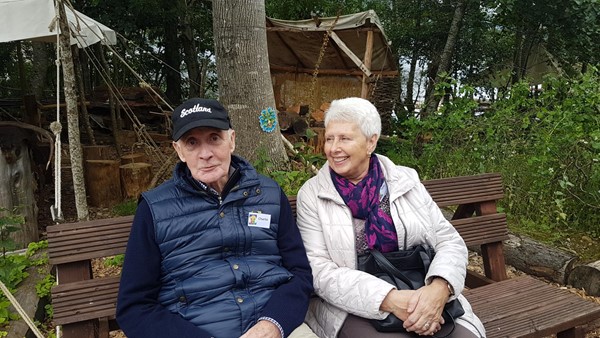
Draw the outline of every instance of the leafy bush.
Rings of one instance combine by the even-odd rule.
[[[318,166],[324,162],[324,158],[322,155],[313,153],[311,148],[304,143],[301,142],[295,145],[295,149],[299,152],[295,156],[294,160],[300,164],[298,169],[286,171],[274,170],[272,163],[264,149],[258,149],[258,159],[252,164],[258,172],[270,177],[280,185],[286,195],[290,196],[295,195],[301,187],[313,174],[308,167],[309,165]]]
[[[8,212],[2,209],[0,219],[0,245],[2,253],[0,257],[0,279],[6,286],[10,292],[14,292],[22,281],[30,275],[26,271],[28,267],[42,265],[48,262],[47,256],[43,255],[39,258],[34,259],[33,256],[39,250],[47,247],[47,241],[43,241],[30,243],[27,250],[24,255],[14,254],[8,255],[7,251],[13,250],[16,246],[10,235],[13,232],[20,230],[20,226],[24,224],[24,218],[15,211]],[[9,310],[10,302],[3,293],[0,296],[0,337],[6,336],[7,332],[1,328],[9,324],[9,321],[19,319],[18,314],[13,313]],[[41,297],[49,295],[49,290],[54,283],[54,276],[48,275],[43,279],[44,286],[36,287]]]
[[[396,127],[396,136],[380,142],[378,151],[387,155],[397,163],[413,167],[418,170],[423,179],[439,178],[488,172],[502,172],[506,196],[501,203],[510,218],[511,224],[520,224],[529,227],[536,225],[541,232],[578,230],[587,232],[595,237],[599,237],[600,207],[600,78],[595,69],[578,79],[546,78],[541,93],[531,93],[528,83],[520,83],[512,87],[505,97],[494,103],[489,111],[475,114],[477,103],[471,99],[467,88],[463,98],[459,98],[446,105],[438,112],[422,120],[412,117],[400,122]]]

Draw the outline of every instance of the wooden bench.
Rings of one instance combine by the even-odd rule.
[[[91,264],[92,259],[124,254],[131,227],[133,216],[122,217],[49,226],[47,228],[49,260],[56,268],[57,285],[52,288],[52,303],[54,314],[54,324],[62,326],[63,338],[108,337],[109,331],[118,329],[115,319],[116,304],[119,282],[119,277],[109,277],[93,276]]]
[[[455,207],[452,223],[462,235],[468,246],[479,246],[484,266],[484,276],[469,270],[466,281],[468,288],[464,293],[471,303],[476,313],[485,325],[488,337],[542,337],[555,334],[560,338],[585,336],[586,324],[600,317],[600,305],[585,300],[569,292],[528,276],[508,279],[506,272],[502,241],[509,237],[505,214],[497,212],[496,201],[503,197],[502,179],[498,173],[426,181],[422,182],[440,207]],[[52,289],[55,325],[62,325],[63,338],[108,337],[108,331],[118,329],[115,319],[115,307],[119,281],[117,277],[91,276],[91,259],[124,253],[133,216],[51,226],[47,228],[50,262],[56,265],[59,284]],[[289,199],[295,214],[296,200],[292,195]]]

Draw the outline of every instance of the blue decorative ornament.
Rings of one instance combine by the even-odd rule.
[[[277,116],[276,112],[273,108],[269,107],[267,108],[262,110],[259,117],[261,129],[266,132],[273,132],[277,126]]]

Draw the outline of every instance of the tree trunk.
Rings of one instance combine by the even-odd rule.
[[[414,84],[416,69],[418,58],[418,53],[415,45],[413,51],[410,63],[410,67],[407,80],[406,89],[406,95],[405,99],[404,104],[408,112],[411,114],[414,112],[416,99],[414,93]]]
[[[165,67],[166,79],[166,89],[165,94],[172,105],[176,106],[180,103],[182,98],[180,69],[181,65],[181,58],[177,27],[179,22],[179,17],[173,15],[177,11],[171,10],[173,6],[170,0],[163,0],[163,6],[167,9],[166,13],[169,13],[164,20],[164,29],[165,33],[164,40],[165,49],[164,52],[165,62],[169,67]]]
[[[574,287],[584,289],[588,295],[595,296],[600,296],[600,260],[584,265],[575,266],[569,275],[568,279],[568,283]]]
[[[63,3],[61,0],[57,0],[57,5],[59,13],[60,35],[61,61],[63,67],[64,89],[67,112],[68,132],[69,148],[74,190],[76,208],[78,220],[88,220],[88,210],[83,172],[82,153],[80,138],[75,79],[74,66],[70,45],[70,33]]]
[[[115,98],[113,86],[112,87],[113,83],[109,81],[105,81],[108,89],[108,93],[112,130],[112,134],[116,147],[119,157],[122,153],[121,144],[122,144],[121,140],[119,136],[121,129],[120,123],[117,119],[116,109],[115,104]],[[96,49],[97,53],[100,57],[101,70],[104,70],[102,76],[106,78],[110,78],[110,71],[102,46],[102,44],[98,43]]]
[[[21,229],[8,234],[9,238],[20,248],[25,248],[28,244],[39,240],[37,217],[37,207],[35,197],[36,184],[33,161],[31,150],[28,145],[35,139],[21,129],[13,127],[1,127],[0,132],[3,136],[0,142],[0,219],[4,216],[21,215],[25,219],[25,224],[11,224]]]
[[[127,199],[138,199],[141,193],[148,190],[152,177],[152,166],[148,163],[129,163],[120,166],[120,174],[123,196]]]
[[[558,283],[563,284],[567,284],[567,278],[577,260],[577,256],[569,252],[540,243],[524,236],[518,236],[510,235],[510,239],[505,242],[505,255],[507,263],[524,272],[533,275],[546,278]]]
[[[39,101],[45,97],[44,92],[45,85],[48,66],[48,61],[50,58],[47,51],[47,44],[42,42],[32,42],[33,53],[32,72],[30,81],[30,85],[33,93]]]
[[[522,64],[522,60],[524,44],[524,24],[521,19],[520,25],[517,29],[514,45],[513,65],[511,73],[511,83],[514,84],[520,81],[521,70]]]
[[[93,130],[90,121],[90,119],[86,104],[85,89],[83,77],[83,72],[80,61],[75,68],[75,80],[78,86],[78,95],[80,103],[81,110],[80,110],[87,136],[88,136],[90,144],[96,145],[96,142]],[[76,60],[80,59],[78,47],[75,45],[72,49],[75,61]]]
[[[148,158],[145,153],[130,153],[132,154],[127,154],[120,157],[121,159],[121,165],[123,165],[133,163],[146,163],[148,162]]]
[[[219,91],[221,100],[231,113],[232,123],[237,132],[236,152],[252,162],[257,159],[257,149],[264,149],[273,166],[273,170],[286,169],[288,165],[288,159],[278,126],[271,132],[263,131],[258,120],[262,110],[269,108],[275,109],[275,102],[271,80],[266,36],[265,15],[265,8],[264,1],[248,0],[237,1],[223,0],[213,2],[213,27],[217,69],[219,76]]]
[[[442,80],[444,76],[448,75],[460,27],[466,8],[466,2],[469,0],[459,0],[457,3],[445,46],[440,57],[439,65],[435,77],[433,84],[433,87],[425,101],[426,105],[425,112],[428,114],[436,111],[441,98],[440,96],[436,94],[435,87]]]
[[[83,152],[83,161],[92,160],[107,160],[114,159],[114,151],[111,145],[94,145],[90,146],[82,146]]]
[[[121,190],[120,171],[119,167],[121,163],[117,160],[85,160],[86,174],[86,183],[89,193],[89,204],[98,207],[111,207],[121,202],[122,200]]]
[[[182,45],[184,52],[184,59],[187,67],[189,82],[189,97],[202,97],[201,88],[201,84],[202,80],[200,70],[198,59],[198,53],[193,29],[192,28],[190,15],[191,10],[187,5],[185,0],[179,0],[180,4],[179,6],[184,9],[183,20],[183,32],[181,36]]]
[[[22,44],[21,40],[16,42],[17,52],[18,65],[19,75],[19,79],[21,92],[21,96],[26,96],[29,92],[29,91],[26,79],[25,68],[24,60],[23,57]]]

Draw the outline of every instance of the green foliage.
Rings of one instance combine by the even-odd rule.
[[[134,215],[136,211],[137,207],[137,200],[131,199],[123,202],[114,206],[113,209],[113,213],[119,216],[121,216]]]
[[[301,163],[299,169],[287,171],[273,170],[273,165],[268,156],[267,152],[263,149],[257,149],[257,159],[253,164],[257,171],[275,180],[281,187],[287,196],[296,195],[300,187],[314,174],[308,169],[308,165],[319,166],[324,163],[324,159],[322,155],[313,153],[311,148],[304,143],[302,142],[295,145],[295,149],[299,152],[295,156],[295,160]]]
[[[295,170],[296,171],[283,172],[285,171],[274,171],[270,173],[271,178],[272,178],[281,186],[285,193],[285,194],[289,196],[296,195],[298,191],[301,187],[312,175],[308,172]]]
[[[335,17],[338,13],[341,15],[350,14],[367,10],[376,6],[383,6],[382,2],[378,0],[345,0],[341,1],[337,0],[332,1],[314,0],[265,0],[265,8],[267,16],[272,17],[277,19],[292,20],[309,19],[314,16],[323,17]]]
[[[42,298],[50,296],[52,286],[55,284],[56,280],[54,276],[50,274],[48,274],[41,280],[36,283],[36,292],[38,296],[38,297]]]
[[[25,270],[32,266],[37,266],[48,263],[48,259],[45,254],[36,259],[32,259],[33,255],[39,250],[47,247],[47,241],[34,242],[29,244],[28,249],[24,255],[3,255],[0,259],[0,279],[7,287],[13,293],[22,281],[30,275]],[[9,311],[10,302],[7,299],[3,293],[0,297],[0,337],[6,336],[7,332],[1,329],[12,320],[16,320],[20,317],[15,313]],[[49,274],[36,284],[36,289],[38,296],[43,297],[49,296],[51,287],[54,283],[55,279],[53,275]]]
[[[512,223],[517,222],[523,226],[524,231],[553,234],[574,230],[586,232],[596,238],[600,233],[600,146],[600,77],[595,69],[577,78],[546,78],[541,92],[531,93],[528,83],[518,83],[505,94],[506,98],[498,101],[485,113],[475,113],[477,104],[469,98],[468,92],[446,105],[438,112],[423,120],[412,118],[400,122],[396,133],[399,137],[381,141],[379,151],[389,156],[397,163],[414,167],[418,170],[424,179],[455,176],[489,172],[502,172],[506,198],[501,202]]]
[[[123,266],[124,258],[125,258],[124,254],[120,254],[106,259],[103,263],[107,266],[112,266],[121,267]]]
[[[10,237],[11,233],[20,229],[25,222],[24,217],[15,211],[8,212],[2,208],[2,216],[0,216],[0,245],[2,248],[2,255],[0,258],[0,281],[5,284],[9,291],[14,292],[22,281],[30,275],[25,271],[32,266],[39,266],[47,263],[48,259],[45,254],[38,258],[33,258],[36,253],[41,249],[47,248],[47,241],[34,242],[29,244],[27,250],[24,255],[15,254],[7,255],[7,251],[13,250],[16,247],[14,242]],[[1,293],[0,298],[0,337],[7,336],[7,332],[1,328],[9,324],[9,321],[18,319],[20,317],[9,310],[10,304],[5,295]],[[50,293],[50,289],[54,283],[54,277],[49,274],[43,280],[37,283],[36,290],[40,297],[47,297]]]
[[[0,217],[0,249],[1,247],[3,256],[7,251],[11,251],[15,250],[17,246],[15,242],[10,237],[11,233],[21,230],[21,225],[25,223],[24,215],[19,214],[17,209],[10,211],[0,207],[0,212],[3,216]]]

